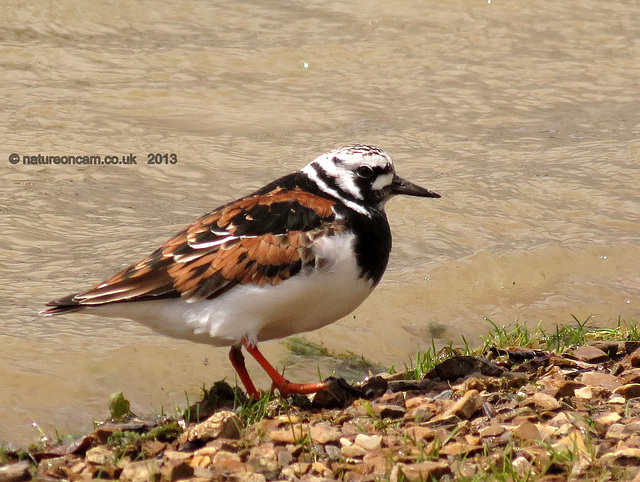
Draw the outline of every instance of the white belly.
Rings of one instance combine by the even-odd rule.
[[[289,335],[317,329],[344,317],[362,303],[373,289],[372,283],[359,277],[359,271],[352,251],[353,235],[341,235],[317,240],[316,251],[323,260],[316,269],[301,272],[275,286],[238,285],[226,293],[214,299],[190,303],[178,298],[152,301],[117,303],[90,308],[91,313],[102,316],[130,318],[166,335],[198,342],[221,346],[234,344],[244,337],[253,342],[285,337]]]

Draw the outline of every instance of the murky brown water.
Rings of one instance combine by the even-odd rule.
[[[640,44],[637,27],[640,8],[636,1],[556,1],[340,2],[261,3],[239,2],[108,2],[104,6],[69,0],[58,3],[5,1],[0,8],[0,212],[0,442],[26,443],[38,437],[32,419],[51,435],[55,428],[75,434],[106,415],[107,394],[122,389],[137,412],[170,411],[205,384],[233,374],[225,350],[162,338],[135,324],[78,315],[42,319],[35,314],[46,301],[93,284],[150,252],[161,241],[208,210],[297,168],[330,148],[353,142],[374,143],[390,152],[401,174],[444,195],[441,200],[397,199],[388,205],[395,243],[388,273],[374,295],[352,316],[308,336],[335,351],[351,350],[383,364],[405,361],[418,345],[429,346],[432,332],[440,334],[438,343],[476,341],[488,328],[485,316],[499,323],[542,320],[549,327],[592,315],[591,326],[610,326],[640,315]],[[137,166],[36,166],[8,163],[10,155],[137,155]],[[278,341],[264,344],[265,353],[295,380],[314,380],[319,362],[291,359]],[[177,153],[176,165],[145,165],[147,153]],[[269,384],[254,363],[250,367],[261,387]],[[320,362],[325,375],[332,365]]]

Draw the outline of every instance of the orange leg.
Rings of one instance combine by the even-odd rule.
[[[288,396],[295,393],[302,394],[307,394],[314,393],[326,387],[328,383],[322,382],[305,384],[293,383],[287,380],[269,363],[256,346],[252,345],[243,337],[241,343],[256,360],[266,372],[272,380],[273,384],[272,388],[277,388],[282,396]],[[242,354],[240,345],[235,345],[230,348],[229,358],[249,396],[257,400],[260,396],[247,371],[244,358]]]
[[[240,345],[233,345],[230,350],[229,354],[229,358],[234,368],[238,374],[242,383],[244,385],[248,395],[256,400],[260,398],[259,394],[254,385],[246,369],[244,357],[242,353]]]
[[[327,387],[327,382],[310,383],[306,384],[293,383],[284,378],[265,358],[255,345],[251,345],[244,337],[241,342],[249,354],[251,354],[266,372],[273,381],[273,387],[278,389],[281,395],[285,397],[294,394],[308,394],[315,393]],[[248,392],[258,393],[249,377],[245,367],[243,358],[240,369],[231,359],[233,364]],[[248,394],[255,397],[253,393]]]

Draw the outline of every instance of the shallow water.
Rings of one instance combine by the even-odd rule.
[[[461,343],[463,336],[473,344],[489,328],[484,316],[499,324],[520,320],[549,327],[590,317],[589,326],[614,326],[620,319],[630,321],[640,315],[640,95],[640,48],[636,22],[640,9],[635,1],[431,2],[309,2],[299,3],[117,2],[101,5],[69,0],[55,3],[5,1],[0,8],[0,187],[0,387],[0,442],[27,443],[38,438],[32,420],[47,433],[83,431],[105,416],[108,394],[122,389],[139,414],[169,410],[217,379],[235,379],[225,350],[164,338],[130,322],[78,314],[44,319],[36,315],[46,301],[90,286],[145,255],[174,232],[216,206],[298,168],[330,148],[355,142],[374,143],[391,153],[400,174],[443,195],[442,199],[395,199],[387,206],[395,243],[388,271],[374,294],[351,316],[307,336],[334,351],[353,351],[384,365],[406,361],[419,345]],[[137,165],[82,166],[10,164],[10,155],[136,155]],[[325,376],[334,368],[330,362],[291,357],[278,341],[262,345],[265,354],[294,380],[316,380],[318,363]],[[148,153],[176,153],[177,164],[145,165]],[[253,362],[249,365],[258,385],[268,387],[267,379]]]

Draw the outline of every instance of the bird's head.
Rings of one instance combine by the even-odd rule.
[[[324,191],[331,195],[336,197],[353,209],[366,214],[368,208],[384,209],[385,203],[392,197],[399,194],[423,197],[440,198],[438,194],[410,182],[398,176],[391,158],[382,150],[376,147],[367,145],[352,145],[333,150],[319,157],[301,170]]]

